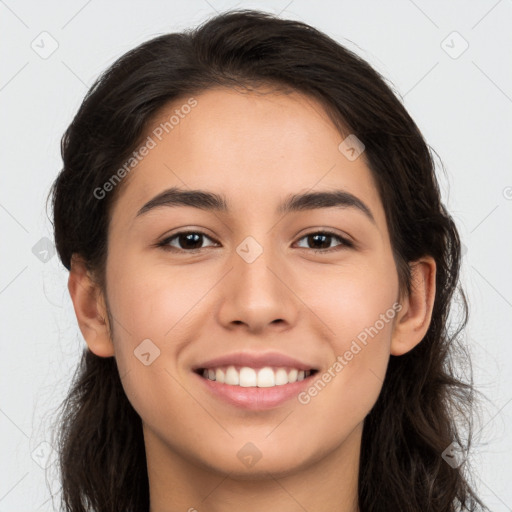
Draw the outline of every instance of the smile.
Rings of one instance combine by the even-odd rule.
[[[276,367],[267,366],[259,369],[246,366],[241,367],[230,365],[214,368],[209,368],[199,369],[198,373],[208,380],[233,386],[266,388],[284,385],[302,381],[314,373],[316,373],[316,370],[301,370],[296,368]]]
[[[199,384],[212,398],[230,406],[253,411],[263,411],[276,408],[296,399],[310,384],[318,370],[299,370],[294,368],[276,367],[265,367],[257,369],[250,367],[236,367],[231,365],[226,367],[206,368],[199,369],[192,373],[200,380]]]

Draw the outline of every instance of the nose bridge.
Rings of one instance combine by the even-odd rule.
[[[267,296],[266,301],[270,300],[275,294],[279,294],[279,289],[282,285],[274,274],[281,265],[276,256],[277,252],[275,247],[272,246],[272,237],[267,235],[256,235],[257,237],[249,235],[236,247],[233,262],[235,273],[241,288],[246,286],[249,292],[254,293],[260,291]]]
[[[232,270],[227,277],[228,281],[226,291],[220,311],[220,320],[224,325],[244,323],[252,330],[259,330],[278,320],[283,321],[287,324],[293,323],[296,319],[297,304],[293,299],[293,294],[286,284],[285,266],[278,256],[279,252],[277,247],[272,247],[272,237],[267,235],[249,235],[236,246],[231,258],[230,266]]]

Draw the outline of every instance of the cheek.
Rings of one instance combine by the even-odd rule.
[[[148,265],[141,261],[111,257],[117,267],[109,269],[108,293],[110,310],[113,316],[115,355],[124,390],[130,402],[145,424],[151,425],[156,431],[157,426],[170,428],[177,437],[187,438],[187,426],[204,421],[204,410],[192,400],[181,383],[183,379],[177,368],[181,351],[192,337],[188,318],[193,319],[193,308],[204,294],[205,279],[191,280],[191,273],[164,271],[156,265]]]
[[[319,412],[323,410],[331,411],[334,421],[337,414],[352,415],[354,420],[361,420],[369,411],[375,402],[382,386],[389,358],[391,340],[394,322],[400,307],[396,301],[398,296],[398,278],[393,261],[382,258],[380,262],[376,261],[368,265],[357,265],[341,268],[335,273],[331,271],[329,276],[316,275],[311,278],[311,282],[322,282],[321,290],[310,288],[306,301],[328,329],[325,339],[332,355],[327,370],[317,376],[315,387],[307,390],[302,403],[315,401]]]
[[[377,400],[382,388],[389,359],[389,349],[393,320],[384,321],[380,319],[361,329],[355,322],[349,327],[343,327],[344,335],[338,335],[332,345],[333,356],[326,368],[319,372],[308,388],[298,396],[298,400],[303,406],[308,418],[315,417],[320,418],[324,437],[322,442],[333,443],[349,435],[353,428],[364,420]],[[395,311],[390,309],[390,318]],[[370,314],[367,319],[373,318]]]
[[[210,441],[204,430],[205,425],[209,425],[209,436],[214,435],[222,446],[230,441],[229,437],[222,428],[212,421],[205,404],[193,399],[188,388],[182,384],[180,378],[175,378],[172,369],[165,366],[163,361],[158,359],[150,365],[132,364],[122,379],[123,389],[129,401],[149,431],[162,443],[159,449],[172,447],[173,451],[180,453],[186,457],[197,456],[194,452],[194,446],[201,452],[207,451],[209,446],[204,444]]]
[[[302,278],[301,297],[306,305],[318,315],[328,330],[327,336],[339,353],[345,351],[353,338],[355,338],[367,328],[372,327],[378,321],[379,339],[390,338],[390,333],[385,328],[396,314],[393,307],[398,297],[398,277],[393,260],[384,254],[380,254],[371,261],[366,261],[362,258],[346,264],[319,266],[315,268],[309,268],[300,274],[307,278]],[[380,320],[383,315],[387,316],[384,326]]]
[[[128,333],[132,344],[137,344],[147,338],[153,339],[158,346],[174,335],[176,328],[187,322],[187,315],[208,289],[208,281],[215,282],[214,276],[205,276],[198,272],[183,272],[177,267],[173,269],[167,268],[160,263],[150,264],[142,258],[128,257],[123,260],[112,255],[112,261],[117,261],[116,267],[110,269],[108,288],[109,305],[112,314],[126,329],[117,328],[117,333],[124,338]]]
[[[165,268],[160,264],[149,265],[140,258],[121,257],[112,253],[112,260],[117,263],[108,269],[108,294],[110,311],[113,317],[115,355],[120,375],[130,377],[122,382],[127,395],[136,409],[143,408],[147,414],[163,410],[163,404],[167,399],[169,408],[176,400],[188,398],[180,396],[179,386],[172,376],[182,379],[181,357],[183,351],[201,330],[202,323],[197,322],[197,313],[202,305],[201,301],[218,280],[217,273],[185,272],[174,269]]]

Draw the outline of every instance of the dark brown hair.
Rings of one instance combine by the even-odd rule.
[[[103,287],[110,211],[122,184],[100,201],[93,192],[110,178],[144,138],[149,123],[168,103],[218,86],[256,88],[263,85],[297,91],[320,101],[342,134],[354,134],[365,144],[365,154],[384,206],[402,292],[410,290],[410,263],[429,254],[437,263],[436,294],[431,324],[421,344],[401,357],[391,356],[381,394],[364,422],[359,479],[359,505],[361,512],[445,512],[486,510],[469,484],[466,464],[454,468],[443,459],[442,452],[454,441],[467,451],[470,443],[474,394],[472,383],[459,380],[454,369],[459,336],[467,321],[467,303],[460,290],[461,317],[454,329],[448,319],[454,294],[458,289],[461,246],[454,222],[442,204],[431,149],[389,85],[368,63],[318,30],[298,21],[284,20],[259,11],[239,10],[216,16],[195,30],[158,36],[123,55],[92,86],[62,139],[63,167],[51,190],[55,241],[59,256],[68,271],[73,253],[82,257]],[[68,512],[141,512],[149,510],[149,490],[141,421],[124,392],[114,357],[101,359],[86,348],[59,418],[58,441],[63,503]]]

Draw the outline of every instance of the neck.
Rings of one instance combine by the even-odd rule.
[[[284,474],[276,474],[264,469],[250,479],[246,476],[237,476],[234,471],[223,474],[211,467],[185,457],[173,450],[145,426],[144,431],[150,493],[150,512],[240,512],[258,512],[262,510],[269,512],[331,512],[335,510],[342,512],[358,512],[358,476],[362,426],[360,424],[338,448],[298,469],[291,470]]]

